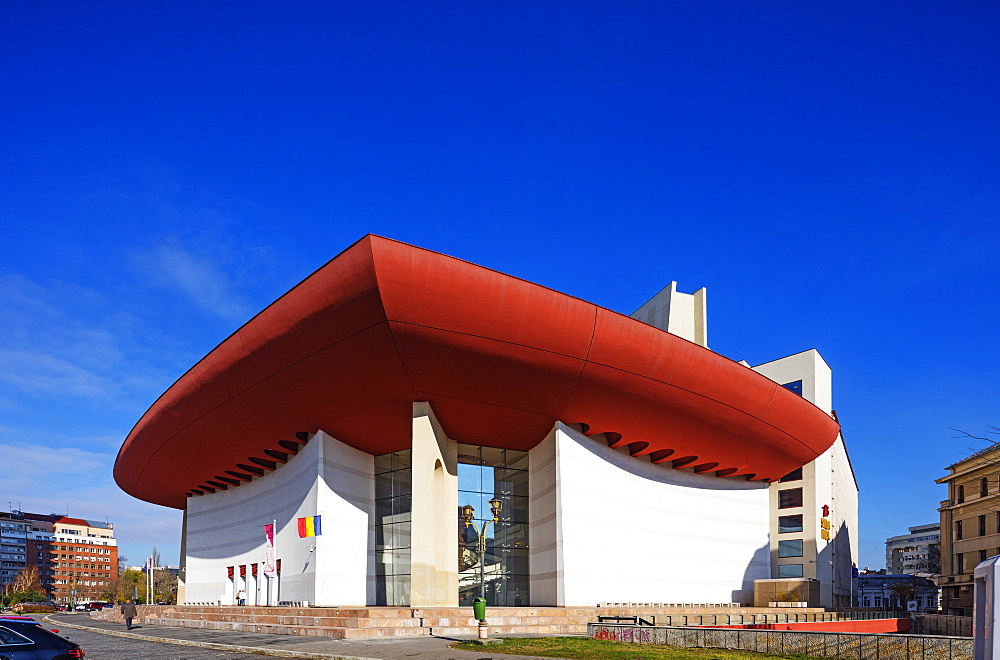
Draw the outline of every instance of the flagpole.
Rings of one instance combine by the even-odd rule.
[[[273,538],[272,545],[272,556],[275,563],[275,568],[273,574],[273,578],[275,585],[275,591],[272,605],[277,605],[278,593],[277,589],[278,589],[277,585],[278,575],[276,571],[277,559],[277,530],[276,519],[272,519],[272,528],[273,532],[272,537]],[[269,592],[270,590],[270,579],[269,581]]]

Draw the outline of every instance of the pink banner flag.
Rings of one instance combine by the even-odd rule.
[[[266,541],[265,546],[265,556],[262,568],[264,575],[269,578],[273,578],[275,574],[275,551],[274,524],[266,524],[264,527]]]

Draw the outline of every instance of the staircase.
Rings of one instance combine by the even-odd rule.
[[[338,608],[307,607],[165,606],[139,606],[140,618],[146,623],[164,626],[349,639],[428,635],[443,636],[477,635],[478,624],[469,607],[360,607]],[[763,622],[790,620],[789,611],[775,608],[727,607],[488,607],[487,616],[491,636],[518,634],[562,635],[587,633],[587,623],[596,622],[598,616],[641,616],[648,619],[654,617],[659,625],[723,625],[733,623]],[[833,620],[838,615],[818,609],[803,609],[794,612],[795,620]],[[121,621],[121,614],[115,609],[92,613],[95,618]]]
[[[426,635],[430,632],[422,628],[419,619],[412,618],[409,608],[317,608],[213,606],[209,607],[167,606],[157,613],[145,616],[145,622],[156,625],[216,630],[324,637],[347,639]]]

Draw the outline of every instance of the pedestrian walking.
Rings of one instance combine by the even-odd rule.
[[[237,593],[237,601],[239,606],[245,606],[246,602],[245,591],[241,589]]]
[[[121,612],[124,618],[128,630],[132,629],[132,620],[137,617],[137,609],[134,602],[127,602],[121,605]]]

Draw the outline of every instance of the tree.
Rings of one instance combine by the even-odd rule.
[[[40,583],[38,568],[34,566],[29,566],[20,571],[8,588],[8,592],[3,599],[6,605],[28,602],[46,602],[48,598]]]
[[[111,581],[106,590],[102,594],[102,599],[114,602],[125,602],[137,598],[144,602],[146,593],[145,578],[143,573],[139,571],[130,569],[126,569],[120,573],[118,577]]]
[[[895,595],[899,602],[901,609],[907,609],[907,601],[914,599],[916,592],[915,587],[911,581],[898,581],[888,585],[889,590]]]
[[[927,573],[935,575],[941,575],[941,555],[940,544],[932,544],[928,546],[928,568]]]
[[[162,568],[153,572],[153,602],[175,603],[176,601],[178,578],[167,570]]]

